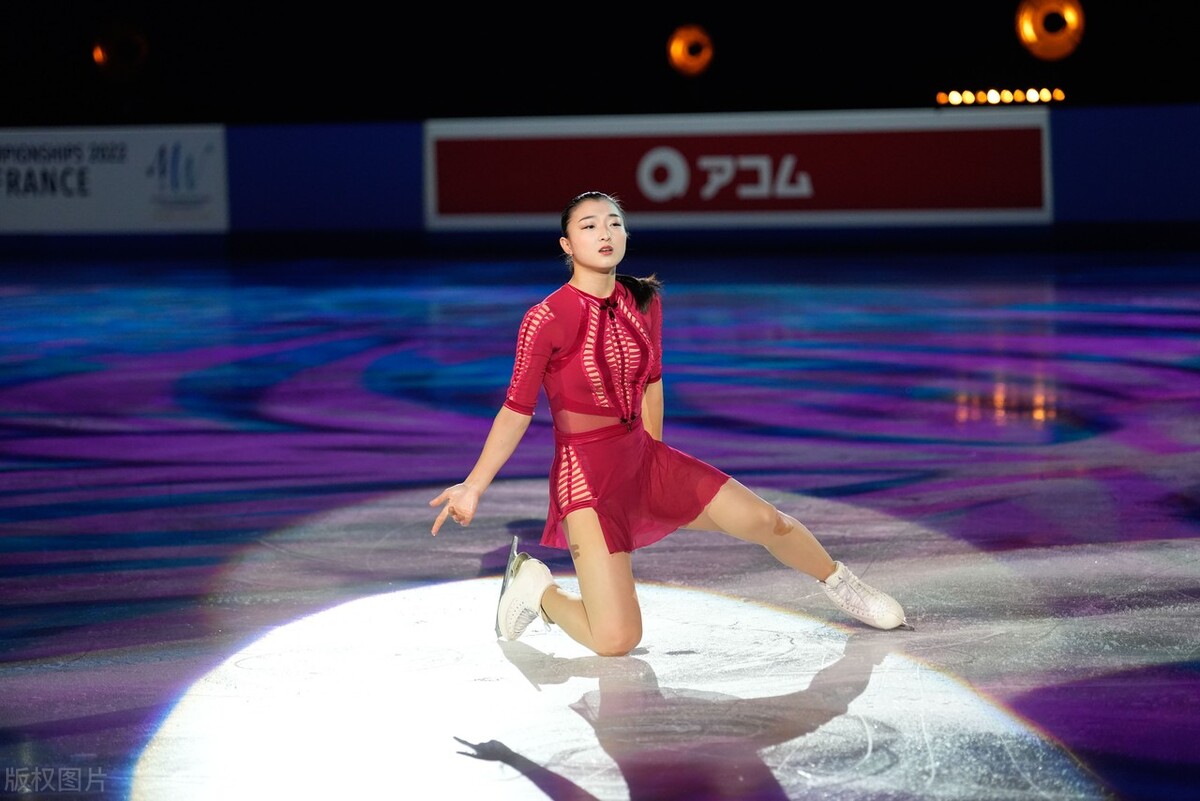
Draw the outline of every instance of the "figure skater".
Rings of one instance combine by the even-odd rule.
[[[618,274],[628,240],[624,210],[615,196],[591,190],[574,197],[562,212],[560,244],[571,272],[570,280],[526,312],[518,330],[513,372],[506,395],[471,473],[430,501],[430,507],[442,507],[430,530],[435,537],[448,517],[465,527],[471,523],[481,498],[528,430],[539,394],[544,388],[553,420],[555,447],[550,476],[550,503],[541,542],[545,546],[570,550],[578,584],[578,594],[559,588],[545,563],[511,548],[496,615],[496,635],[515,641],[539,615],[600,656],[626,656],[642,639],[642,618],[632,567],[632,553],[681,528],[719,532],[765,547],[779,562],[817,580],[831,601],[849,616],[879,629],[909,628],[902,607],[893,598],[861,581],[843,563],[834,561],[807,527],[716,467],[663,443],[662,284],[657,278]]]

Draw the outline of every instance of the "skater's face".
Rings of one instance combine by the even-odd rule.
[[[605,199],[590,199],[582,202],[575,209],[568,222],[565,235],[559,239],[564,252],[570,256],[576,269],[581,268],[595,271],[612,272],[622,260],[626,251],[627,236],[623,214],[615,204]]]

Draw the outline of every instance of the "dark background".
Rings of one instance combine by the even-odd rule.
[[[741,4],[715,12],[675,3],[645,11],[632,4],[551,4],[530,12],[529,6],[331,2],[264,7],[262,3],[23,2],[4,3],[0,28],[0,126],[399,121],[446,117],[580,115],[933,107],[937,90],[1044,86],[1064,88],[1067,104],[1091,106],[1196,102],[1199,98],[1193,3],[1083,3],[1086,27],[1077,50],[1061,62],[1040,61],[1025,50],[1015,34],[1016,1]],[[707,73],[689,79],[667,63],[665,42],[677,25],[702,24],[712,36],[714,58]],[[103,37],[119,55],[110,69],[99,69],[91,60],[92,44]]]

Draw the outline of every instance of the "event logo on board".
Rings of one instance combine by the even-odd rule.
[[[923,110],[485,120],[429,120],[425,125],[425,224],[431,230],[494,230],[556,226],[561,207],[578,192],[595,189],[618,195],[643,228],[1001,224],[1052,223],[1048,114],[1044,109],[999,109],[971,111]]]

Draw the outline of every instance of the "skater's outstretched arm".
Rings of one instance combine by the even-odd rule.
[[[532,417],[503,406],[496,416],[476,464],[465,480],[444,490],[428,504],[433,507],[445,504],[432,526],[431,533],[435,536],[448,516],[463,526],[468,526],[475,515],[480,498],[490,485],[496,475],[513,453],[529,427]]]

